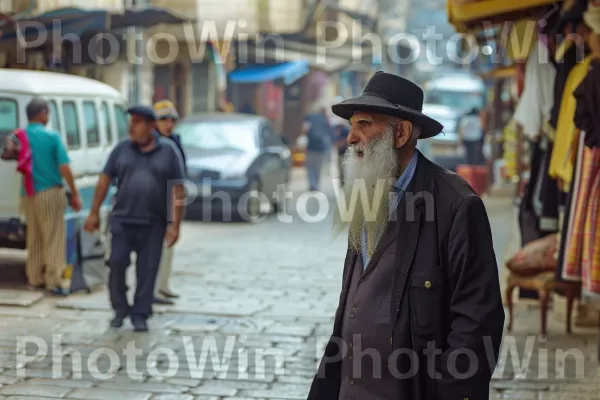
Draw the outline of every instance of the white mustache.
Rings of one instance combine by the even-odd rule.
[[[363,152],[364,153],[367,147],[367,146],[364,145],[359,143],[351,146],[350,147],[355,155],[357,153],[359,152]]]

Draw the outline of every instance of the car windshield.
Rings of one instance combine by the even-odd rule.
[[[483,94],[479,93],[474,93],[455,91],[433,90],[427,93],[427,103],[443,105],[457,110],[466,111],[475,108],[481,109],[484,105],[484,101]]]
[[[176,131],[181,137],[182,146],[185,148],[192,148],[206,150],[231,150],[250,151],[256,149],[256,136],[254,124],[246,122],[214,121],[203,121],[199,122],[183,122],[177,126]]]

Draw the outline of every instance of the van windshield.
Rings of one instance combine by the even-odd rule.
[[[435,89],[427,92],[426,103],[442,105],[458,110],[462,113],[473,109],[474,108],[481,109],[484,105],[484,98],[482,93],[474,92],[451,91]]]
[[[10,133],[19,127],[18,118],[18,105],[16,101],[11,99],[0,99],[0,135],[4,136],[6,134]]]

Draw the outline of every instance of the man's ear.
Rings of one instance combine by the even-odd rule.
[[[399,122],[395,126],[395,148],[399,149],[405,146],[410,139],[412,132],[412,122],[404,120]]]

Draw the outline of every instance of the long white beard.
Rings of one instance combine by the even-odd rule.
[[[357,252],[361,251],[363,230],[366,234],[368,257],[372,256],[381,238],[390,219],[390,213],[389,201],[393,185],[399,173],[400,167],[399,159],[394,146],[394,132],[390,126],[381,137],[370,142],[366,148],[359,144],[349,147],[344,156],[345,185],[337,197],[337,210],[334,214],[333,231],[335,238],[344,232],[348,232],[350,248]],[[362,159],[357,156],[357,151],[363,151]]]

